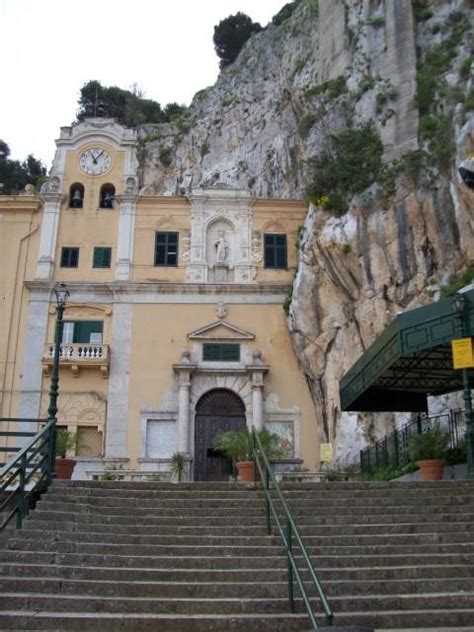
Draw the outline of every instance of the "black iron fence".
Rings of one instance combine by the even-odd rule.
[[[371,474],[377,470],[388,468],[401,468],[413,461],[408,446],[408,437],[413,434],[419,434],[432,427],[439,426],[449,434],[450,440],[450,448],[458,448],[465,435],[466,428],[463,410],[451,410],[445,413],[431,416],[423,414],[418,415],[416,419],[378,441],[372,446],[360,451],[360,465],[362,474]]]

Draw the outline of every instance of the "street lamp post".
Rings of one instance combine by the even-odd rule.
[[[49,396],[48,419],[56,422],[59,376],[59,369],[60,347],[62,339],[63,327],[63,315],[67,299],[69,296],[69,291],[64,283],[57,283],[53,290],[56,300],[56,318],[55,331],[54,348],[53,363]]]
[[[467,462],[467,479],[474,479],[474,417],[472,404],[471,389],[469,381],[469,375],[467,367],[462,369],[463,394],[466,429],[465,436],[466,440]],[[461,329],[461,337],[466,337],[466,297],[462,294],[456,293],[451,301],[453,311],[459,316]]]

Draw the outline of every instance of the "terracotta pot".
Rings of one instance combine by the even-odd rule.
[[[72,459],[62,458],[56,458],[56,466],[55,464],[56,477],[59,479],[71,479],[72,475],[76,462],[76,461]]]
[[[443,476],[445,461],[442,459],[432,459],[428,460],[422,460],[417,462],[418,467],[419,466],[421,478],[422,481],[435,481],[442,480]]]
[[[245,482],[254,482],[254,468],[255,466],[253,461],[243,461],[241,462],[237,462],[236,465],[238,472],[238,476],[240,481]],[[257,471],[257,480],[259,480],[259,474]]]

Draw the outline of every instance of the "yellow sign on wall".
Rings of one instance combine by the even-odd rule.
[[[469,368],[474,367],[474,358],[472,338],[467,338],[451,340],[453,361],[453,368],[458,369]]]
[[[332,461],[333,455],[332,444],[330,443],[324,443],[320,445],[320,459],[321,461],[326,463]]]

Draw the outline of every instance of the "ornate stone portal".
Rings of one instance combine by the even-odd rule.
[[[213,188],[194,192],[189,198],[192,204],[191,219],[191,240],[187,268],[187,281],[201,283],[205,282],[224,283],[254,283],[256,279],[256,270],[252,238],[252,224],[253,218],[250,195],[247,191],[233,190],[222,188]]]

